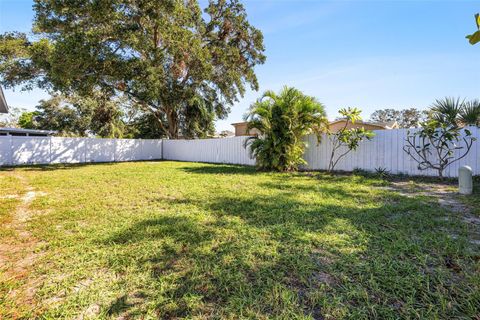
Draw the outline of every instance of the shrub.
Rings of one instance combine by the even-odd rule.
[[[297,170],[299,165],[306,163],[303,157],[305,146],[303,138],[306,134],[315,133],[319,142],[322,133],[326,131],[328,123],[323,105],[313,97],[307,96],[295,88],[284,87],[279,94],[271,91],[266,92],[251,106],[246,118],[248,122],[248,130],[256,129],[262,134],[248,138],[244,147],[250,146],[251,155],[255,157],[258,168],[264,170],[287,171]]]

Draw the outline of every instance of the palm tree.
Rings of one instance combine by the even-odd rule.
[[[465,102],[465,100],[461,100],[460,98],[446,97],[442,99],[436,99],[436,100],[431,107],[432,115],[434,119],[442,123],[457,124],[458,122],[459,116]]]
[[[480,125],[480,101],[478,100],[466,101],[459,98],[447,97],[443,99],[437,99],[430,108],[431,112],[432,118],[442,123],[458,126]]]
[[[305,164],[303,157],[305,146],[303,138],[306,134],[314,133],[320,142],[321,133],[325,132],[328,126],[328,122],[323,105],[313,97],[307,96],[295,88],[285,87],[277,94],[272,91],[266,91],[251,107],[246,116],[248,122],[248,130],[257,129],[261,134],[248,139],[246,143],[250,148],[251,154],[256,158],[257,166],[261,169],[265,170],[288,171],[296,170],[300,164]]]
[[[474,100],[465,102],[465,103],[460,113],[459,118],[460,121],[464,126],[473,125],[477,126],[480,125],[480,100],[476,99]]]

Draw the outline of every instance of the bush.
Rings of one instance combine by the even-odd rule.
[[[297,170],[299,165],[306,163],[303,157],[305,146],[303,139],[306,134],[315,133],[319,142],[322,133],[326,131],[328,123],[323,105],[313,97],[307,96],[295,88],[284,87],[279,94],[269,91],[265,92],[251,107],[246,117],[248,121],[248,130],[256,129],[260,132],[259,136],[250,137],[246,142],[245,147],[250,147],[251,155],[256,158],[257,167],[262,170],[291,171]]]

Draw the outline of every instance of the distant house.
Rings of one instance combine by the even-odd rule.
[[[375,122],[357,121],[353,124],[348,122],[347,129],[354,128],[363,128],[367,130],[384,130],[397,129],[399,128],[398,123],[394,121],[386,123]],[[336,132],[345,127],[346,119],[338,119],[329,123],[329,128],[331,132]]]
[[[0,127],[0,136],[31,136],[42,137],[55,135],[58,131],[46,130],[40,130],[28,129],[18,128]],[[8,106],[2,89],[0,86],[0,113],[8,113]]]
[[[8,113],[8,106],[6,101],[5,98],[2,88],[0,86],[0,113]]]
[[[368,130],[381,130],[398,129],[399,127],[397,122],[395,121],[387,123],[368,122],[362,121],[356,121],[355,124],[348,123],[347,128],[358,128],[362,127]],[[238,123],[232,123],[235,129],[235,136],[246,136],[259,135],[259,131],[255,129],[250,130],[250,132],[247,132],[247,128],[248,122],[240,122]],[[345,126],[346,119],[339,119],[329,123],[329,127],[332,132],[336,132]]]
[[[253,129],[249,131],[247,130],[248,124],[248,122],[239,122],[237,123],[232,123],[232,127],[233,125],[235,129],[235,136],[255,136],[260,134],[260,133],[257,129]]]

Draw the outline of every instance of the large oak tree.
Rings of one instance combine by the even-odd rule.
[[[238,0],[211,0],[203,10],[195,0],[35,0],[34,8],[36,13],[31,37],[18,33],[3,34],[0,39],[0,66],[1,84],[7,87],[21,86],[25,89],[37,87],[64,94],[88,95],[96,89],[113,96],[126,95],[139,108],[154,119],[158,130],[170,138],[198,136],[204,126],[209,131],[215,118],[225,117],[233,103],[244,94],[247,85],[256,90],[258,85],[254,67],[265,60],[262,33],[248,22],[244,6]]]

